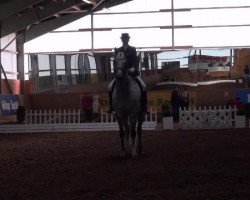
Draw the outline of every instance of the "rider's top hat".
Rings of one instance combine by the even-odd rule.
[[[122,33],[121,36],[121,38],[130,38],[129,34],[127,33]]]

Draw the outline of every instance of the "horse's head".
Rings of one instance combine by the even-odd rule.
[[[124,77],[124,76],[126,73],[125,65],[126,61],[126,57],[124,53],[122,52],[118,52],[116,55],[115,59],[116,63],[116,75],[115,73],[116,78],[120,79],[120,78]]]

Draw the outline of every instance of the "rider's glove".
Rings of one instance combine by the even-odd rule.
[[[133,67],[129,69],[129,72],[132,74],[134,74],[135,70],[135,68]]]

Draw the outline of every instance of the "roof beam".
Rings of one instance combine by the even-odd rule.
[[[44,0],[10,0],[6,2],[1,4],[0,9],[0,20],[1,20],[18,12],[22,10],[23,10],[28,7],[36,4],[43,1]]]
[[[20,30],[25,28],[28,26],[52,16],[57,13],[82,2],[81,0],[69,0],[65,2],[55,3],[57,2],[51,2],[42,9],[37,9],[30,12],[22,16],[11,16],[3,20],[2,21],[2,36],[5,36],[14,32],[20,31]]]
[[[76,5],[71,7],[78,11],[80,11],[82,9],[78,6]]]
[[[132,1],[134,0],[114,0],[116,1],[108,0],[110,1],[105,1],[105,7],[109,8],[110,7],[111,7],[125,3]]]
[[[60,18],[53,19],[39,24],[31,27],[29,30],[25,31],[25,42],[35,39],[35,38],[54,30],[83,17],[87,15],[92,13],[91,9],[90,11],[85,12],[83,13],[79,13],[71,14],[63,16],[60,16]],[[107,2],[105,5],[107,8],[110,7],[124,3],[131,1],[132,0],[115,0],[117,1]],[[103,5],[102,5],[95,11],[101,10],[103,7]]]
[[[91,4],[96,5],[96,3],[97,5],[96,0],[82,0],[85,2],[89,4]]]
[[[31,27],[29,30],[25,31],[25,42],[27,42],[48,32],[56,29],[67,24],[76,20],[87,15],[87,14],[91,14],[88,12],[84,13],[79,13],[62,16],[61,17],[50,20]]]

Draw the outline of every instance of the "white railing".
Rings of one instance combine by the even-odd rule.
[[[233,107],[220,106],[218,107],[214,106],[213,109],[210,105],[209,107],[204,107],[203,110],[200,106],[198,109],[189,109],[179,110],[179,125],[180,129],[210,129],[227,128],[231,128],[235,126],[236,112],[237,111],[236,107],[232,108]]]
[[[73,109],[74,110],[68,110],[64,109],[65,110],[32,110],[26,111],[25,118],[25,124],[66,124],[71,123],[73,124],[80,123],[80,110],[75,111],[77,110]]]
[[[25,120],[25,124],[0,125],[0,133],[11,133],[34,132],[62,132],[77,131],[81,132],[88,131],[118,131],[119,129],[117,122],[115,122],[115,116],[107,113],[101,112],[101,122],[85,123],[80,123],[80,110],[74,111],[66,110],[62,110],[54,111],[50,110],[44,111],[46,110],[32,111],[31,110],[26,112]],[[157,122],[157,109],[151,109],[149,114],[145,117],[145,121],[143,124],[143,130],[155,130]]]
[[[151,122],[153,122],[157,123],[157,109],[155,108],[150,108],[150,112],[149,114],[145,114],[145,119],[144,123]],[[116,120],[114,114],[110,114],[101,110],[101,122],[104,123],[111,123],[116,122]]]
[[[149,114],[145,114],[145,121],[143,122],[142,129],[145,130],[154,130],[156,129],[157,121],[157,109],[155,108],[150,108],[150,112]],[[115,127],[115,130],[118,130],[118,123],[117,123],[114,115],[112,114],[107,113],[102,110],[101,111],[101,124],[105,125],[105,126],[109,125],[111,127]]]

